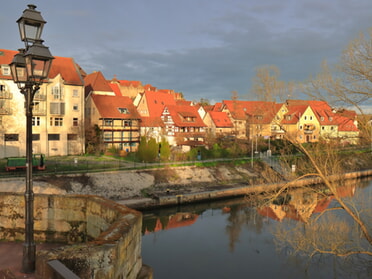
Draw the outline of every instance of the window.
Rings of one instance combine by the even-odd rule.
[[[126,127],[131,127],[132,124],[130,120],[124,120],[123,122],[123,126]]]
[[[310,116],[310,120],[314,119],[312,118],[314,117]]]
[[[127,108],[118,108],[119,112],[122,114],[129,114],[129,112]]]
[[[61,84],[58,84],[53,87],[52,86],[52,90],[51,92],[55,100],[59,100],[63,99],[63,93],[62,95],[63,89],[60,85]]]
[[[79,97],[79,93],[77,89],[74,89],[73,91],[73,95],[71,96],[75,97]]]
[[[3,65],[2,65],[1,69],[2,67],[2,72],[4,76],[9,76],[11,75],[10,68],[9,66]]]
[[[307,116],[304,116],[304,120],[307,120]]]
[[[69,134],[68,133],[67,138],[68,141],[72,141],[75,140],[73,141],[77,140],[77,134]]]
[[[6,90],[6,86],[1,84],[0,85],[0,92],[5,92]]]
[[[74,104],[73,107],[73,111],[79,111],[79,107],[78,104]]]
[[[65,103],[50,103],[50,114],[54,114],[63,115],[65,114]]]
[[[50,117],[50,126],[59,126],[59,127],[63,126],[63,118],[58,117],[52,118],[54,117]]]
[[[4,141],[18,141],[19,139],[19,135],[17,134],[5,134],[4,139]]]
[[[51,141],[59,141],[60,139],[60,134],[48,134],[48,140]]]
[[[32,126],[40,126],[40,117],[32,117]]]
[[[112,126],[113,125],[113,121],[111,120],[109,120],[105,119],[104,122],[104,126]]]
[[[79,124],[78,118],[73,118],[73,126],[78,126]]]
[[[104,135],[104,141],[112,141],[112,133],[110,132],[105,132]]]
[[[39,141],[40,139],[40,134],[32,134],[32,141]]]

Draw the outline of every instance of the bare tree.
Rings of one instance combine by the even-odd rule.
[[[362,106],[366,102],[371,100],[372,96],[372,27],[369,31],[369,38],[362,33],[346,47],[342,54],[340,63],[331,68],[327,63],[323,61],[322,72],[308,82],[305,87],[306,93],[313,98],[327,100],[331,103],[353,106],[362,114],[364,110]]]
[[[280,71],[278,67],[274,65],[267,65],[256,68],[256,75],[252,81],[253,83],[251,91],[256,97],[260,101],[267,101],[271,102],[278,101],[283,101],[287,99],[293,95],[295,87],[295,84],[292,82],[287,82],[279,80],[280,76]]]
[[[366,106],[371,107],[372,103],[372,27],[367,34],[360,34],[356,39],[352,40],[342,53],[340,62],[332,67],[327,64],[327,62],[323,62],[322,67],[322,71],[317,75],[304,84],[304,91],[312,98],[327,101],[335,106],[350,107],[357,110],[360,115],[358,122],[359,129],[362,131],[361,135],[366,141],[370,141],[372,137],[372,130],[370,121],[370,117],[367,116]]]

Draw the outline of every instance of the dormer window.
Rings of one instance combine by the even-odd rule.
[[[286,118],[286,120],[291,120],[291,115],[287,115]]]
[[[329,117],[329,121],[333,121],[333,117]]]
[[[129,114],[129,112],[127,108],[118,108],[118,111],[122,114]]]
[[[319,118],[321,119],[319,120],[324,121],[324,117],[323,116]]]

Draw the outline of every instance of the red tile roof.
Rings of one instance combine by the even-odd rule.
[[[18,51],[9,50],[1,49],[0,50],[0,65],[8,65],[12,62],[14,55],[18,53]],[[12,80],[12,76],[10,75],[3,75],[2,71],[0,69],[0,77],[1,79],[5,79]]]
[[[234,126],[227,114],[224,112],[212,111],[210,111],[208,112],[212,120],[217,128],[230,128],[234,127]]]
[[[221,102],[217,102],[217,104],[216,102],[213,108],[214,111],[221,111],[222,109],[223,104]]]
[[[311,107],[321,126],[322,125],[336,125],[335,121],[334,120],[334,114],[332,111],[332,110],[325,108],[324,109],[320,107],[314,106],[316,107],[312,106]]]
[[[164,109],[165,105],[176,105],[175,99],[173,94],[164,93],[162,92],[146,91],[144,94],[143,98],[146,98],[149,113],[150,117],[160,117]]]
[[[50,78],[54,78],[59,74],[60,74],[65,82],[65,84],[73,85],[77,85],[81,86],[84,85],[83,77],[80,74],[79,66],[76,64],[73,58],[59,57],[55,56],[55,59],[53,60],[51,69],[49,75]]]
[[[157,88],[153,86],[150,84],[146,84],[144,87],[145,90],[150,91],[157,91]]]
[[[109,84],[106,80],[103,75],[99,70],[98,72],[94,72],[86,76],[84,80],[85,82],[85,96],[91,92],[92,91],[110,92],[114,92],[113,91]]]
[[[223,107],[227,108],[230,112],[232,117],[235,119],[240,120],[247,120],[248,116],[262,115],[265,113],[269,112],[273,112],[272,114],[276,113],[277,111],[277,107],[275,103],[274,102],[256,101],[243,101],[223,100]]]
[[[168,110],[175,124],[175,126],[180,127],[206,127],[197,110],[196,107],[192,106],[172,105],[167,105],[166,107]],[[186,121],[183,119],[188,118],[188,117],[193,119],[193,121]]]
[[[131,98],[124,96],[114,96],[100,95],[92,94],[91,97],[99,112],[101,118],[124,119],[140,119],[140,116],[133,104]],[[125,113],[121,112],[120,109],[125,109],[128,111]]]
[[[287,106],[288,110],[289,111],[285,114],[283,119],[281,123],[284,124],[296,124],[309,106],[305,104],[306,105],[293,105]],[[290,119],[287,117],[290,116]]]
[[[163,121],[162,121],[160,117],[141,117],[141,126],[144,127],[163,127],[165,126]]]
[[[119,82],[121,86],[126,87],[133,87],[137,88],[142,86],[142,85],[141,81],[136,81],[122,80],[117,81]]]
[[[338,125],[338,131],[341,132],[358,132],[359,130],[356,125],[355,125],[353,120],[347,117],[341,116],[337,116],[336,115],[335,120]]]
[[[120,89],[117,83],[109,83],[109,85],[114,93],[115,93],[116,96],[122,96]]]
[[[189,107],[192,103],[192,101],[182,100],[175,100],[177,105],[189,105]]]

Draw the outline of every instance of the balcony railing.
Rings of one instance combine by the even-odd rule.
[[[0,115],[11,115],[12,113],[12,108],[6,108],[2,107],[4,108],[0,108]]]
[[[46,109],[35,109],[34,107],[33,111],[33,115],[36,116],[45,116],[46,114]]]
[[[0,91],[0,99],[12,99],[13,97],[13,93],[6,91]]]
[[[44,94],[35,94],[34,99],[34,101],[46,101],[46,95]]]

